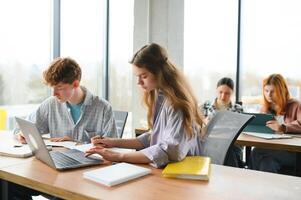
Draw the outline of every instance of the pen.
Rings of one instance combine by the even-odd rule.
[[[89,138],[89,133],[85,130],[84,129],[84,134],[87,135],[85,136]]]
[[[90,141],[89,142],[90,138],[89,134],[86,130],[82,131],[84,132],[86,139],[84,142],[85,143],[89,143]],[[87,140],[89,141],[86,141]]]

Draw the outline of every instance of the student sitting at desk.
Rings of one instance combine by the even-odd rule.
[[[243,112],[243,109],[241,105],[236,103],[232,103],[231,100],[234,90],[234,81],[230,78],[226,77],[222,77],[218,82],[216,88],[217,96],[212,102],[208,101],[205,102],[202,106],[202,110],[205,117],[205,120],[207,123],[215,116],[216,112],[223,110],[228,110],[234,112],[239,112],[239,113]],[[239,167],[243,167],[242,156],[242,148],[234,145],[230,148],[229,156],[225,163],[228,166]]]
[[[45,100],[38,108],[36,112],[29,116],[29,119],[34,122],[41,133],[49,133],[53,141],[75,140],[76,141],[89,142],[92,137],[98,135],[110,137],[117,137],[117,130],[115,121],[113,117],[113,113],[111,105],[107,101],[92,94],[84,87],[80,86],[81,74],[81,69],[77,62],[70,58],[57,58],[52,62],[47,70],[43,74],[45,83],[51,87],[53,91],[53,96]],[[18,138],[23,144],[25,140],[22,133],[18,133]],[[19,132],[18,127],[14,132]]]
[[[278,134],[289,133],[301,134],[301,104],[296,100],[290,97],[287,85],[282,75],[278,74],[272,74],[267,78],[263,80],[263,96],[264,98],[263,105],[260,112],[265,113],[270,113],[274,115],[277,120],[268,121],[266,125],[273,130]],[[294,167],[296,160],[296,154],[291,152],[262,149],[258,148],[254,148],[252,152],[252,168],[256,170],[278,173],[282,166],[290,166]]]
[[[133,71],[137,78],[137,83],[142,89],[144,93],[143,98],[148,110],[147,115],[147,119],[150,131],[141,135],[137,138],[133,139],[117,139],[94,137],[92,141],[95,147],[87,151],[87,155],[95,153],[102,155],[104,159],[111,161],[120,161],[134,163],[150,163],[156,167],[162,167],[171,162],[179,161],[190,155],[199,155],[200,151],[200,143],[199,141],[203,124],[201,114],[197,106],[197,102],[183,75],[168,58],[164,49],[157,44],[152,43],[141,48],[133,57],[131,61]],[[131,148],[140,150],[140,151],[128,153],[115,153],[105,148],[112,147]]]
[[[41,133],[49,133],[53,141],[59,141],[72,140],[84,142],[88,142],[93,136],[98,135],[110,137],[117,137],[117,130],[111,105],[106,101],[92,94],[84,87],[80,86],[81,74],[81,69],[77,62],[70,58],[57,58],[52,62],[48,68],[43,74],[45,82],[53,89],[53,96],[47,99],[38,107],[37,111],[30,115],[29,119],[34,122]],[[37,195],[40,193],[14,184],[9,184],[9,199],[31,199],[31,195]],[[20,142],[25,143],[25,138],[17,127],[14,131],[17,135]]]
[[[228,110],[234,112],[243,112],[243,109],[241,105],[236,103],[232,103],[231,100],[234,90],[234,81],[230,78],[226,77],[222,77],[218,82],[216,88],[217,96],[212,102],[208,101],[205,102],[202,106],[202,110],[204,115],[207,122],[209,121],[213,118],[217,111],[224,110]]]

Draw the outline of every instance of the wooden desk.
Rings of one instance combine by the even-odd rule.
[[[249,135],[243,134],[241,134],[236,141],[235,144],[242,146],[251,146],[269,149],[279,150],[283,150],[295,152],[301,152],[301,138],[281,139],[272,139],[270,140],[257,137]]]
[[[0,169],[2,168],[9,167],[17,165],[21,163],[29,162],[34,158],[16,158],[4,156],[0,156]],[[7,131],[0,131],[0,145],[7,144],[11,144],[11,145],[15,144],[15,142],[12,133],[11,133]],[[7,182],[5,181],[0,180],[0,188],[1,194],[0,198],[2,199],[6,199],[7,197],[7,192],[6,194],[7,188]]]
[[[297,176],[301,176],[301,138],[297,137],[289,139],[273,139],[269,140],[249,135],[243,134],[241,134],[236,141],[235,144],[242,146],[246,146],[246,159],[247,163],[249,163],[251,148],[251,146],[265,149],[280,150],[295,152],[296,152],[296,174]]]
[[[99,167],[79,169],[63,172],[59,172],[47,166],[36,159],[32,159],[30,162],[19,164],[12,167],[2,168],[0,172],[0,178],[33,188],[65,199],[71,199],[76,200],[83,199],[87,200],[96,199],[202,199],[229,199],[233,200],[238,199],[271,199],[275,200],[279,199],[300,199],[301,191],[301,178],[249,170],[216,165],[212,165],[212,172],[209,182],[203,181],[198,181],[174,179],[169,179],[161,177],[162,170],[153,168],[147,165],[141,165],[152,169],[152,174],[110,188],[82,178],[82,172],[94,169]]]
[[[3,156],[0,155],[0,168],[5,167],[6,167],[20,163],[25,162],[28,160],[24,158],[15,158],[11,157]],[[7,144],[11,144],[13,146],[16,142],[13,137],[12,133],[11,133],[7,131],[0,131],[0,145]]]

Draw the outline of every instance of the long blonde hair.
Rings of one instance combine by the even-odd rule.
[[[275,94],[276,98],[275,97],[274,102],[276,106],[274,109],[275,109],[276,115],[283,115],[285,114],[285,110],[288,100],[291,98],[289,92],[286,82],[282,75],[278,74],[273,74],[263,80],[263,89],[262,87],[263,93],[263,98],[264,96],[263,102],[263,106],[262,111],[264,112],[268,112],[271,108],[272,104],[267,101],[265,96],[264,93],[264,88],[266,85],[270,85],[274,86],[275,90]]]
[[[192,137],[194,133],[193,130],[193,126],[198,126],[201,134],[201,129],[203,125],[202,115],[198,107],[196,98],[195,98],[190,87],[181,71],[180,71],[172,64],[168,58],[165,50],[159,44],[152,43],[143,47],[135,53],[130,63],[140,68],[144,68],[154,75],[157,81],[157,89],[150,92],[144,92],[143,100],[148,109],[147,114],[147,119],[149,128],[153,128],[153,122],[155,102],[157,98],[159,89],[171,104],[175,110],[181,110],[183,114],[184,127],[189,137]]]

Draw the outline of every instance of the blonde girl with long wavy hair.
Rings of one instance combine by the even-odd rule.
[[[166,50],[157,44],[154,43],[146,45],[136,52],[130,62],[134,74],[137,78],[137,83],[141,88],[143,92],[143,101],[147,108],[147,120],[150,130],[137,138],[131,139],[121,139],[103,138],[97,137],[92,139],[92,143],[96,146],[87,152],[87,154],[98,153],[103,156],[106,160],[113,161],[119,161],[135,163],[150,163],[156,167],[161,167],[170,162],[179,161],[183,159],[188,155],[200,155],[200,144],[199,140],[202,135],[203,120],[195,98],[189,85],[181,72],[169,59]],[[132,148],[140,151],[130,153],[119,153],[113,152],[107,149],[109,147],[113,147]]]

